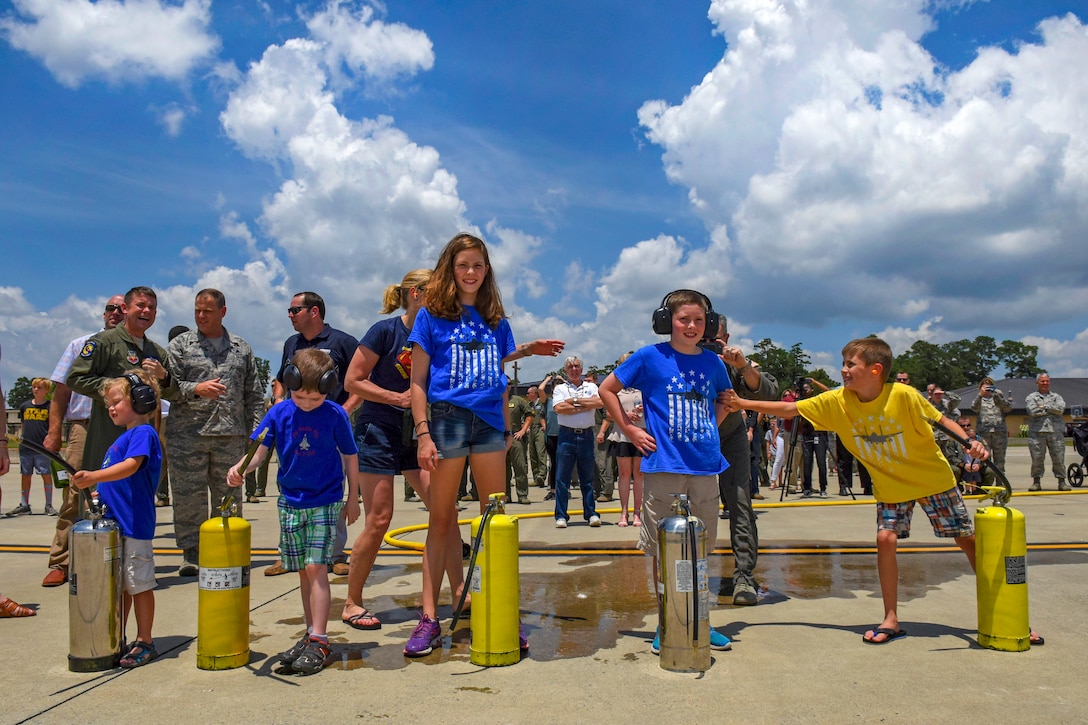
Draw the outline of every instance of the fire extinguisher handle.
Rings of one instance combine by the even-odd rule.
[[[988,457],[981,462],[992,470],[1005,489],[1003,494],[998,493],[994,495],[994,501],[1000,505],[1006,504],[1011,498],[1012,494],[1012,488],[1010,483],[1003,471]],[[939,421],[929,420],[930,425],[943,433],[964,447],[969,447],[970,443],[967,439],[957,434]]]

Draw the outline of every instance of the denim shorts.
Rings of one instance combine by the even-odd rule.
[[[405,471],[419,470],[416,446],[409,447],[404,445],[401,426],[392,426],[374,422],[359,424],[356,434],[356,440],[359,451],[358,458],[359,472],[383,475],[397,475]]]
[[[487,424],[472,411],[444,402],[434,402],[430,407],[431,419],[429,425],[430,432],[440,458],[447,459],[467,457],[470,453],[486,453],[506,450],[506,442],[504,433]]]
[[[20,452],[20,475],[31,475],[35,473],[42,475],[50,475],[51,472],[49,459],[43,454],[35,452],[29,452],[25,453]]]

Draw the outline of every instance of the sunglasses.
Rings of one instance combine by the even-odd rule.
[[[288,315],[293,315],[297,314],[301,311],[309,308],[305,306],[294,306],[287,308]]]
[[[120,311],[122,309],[120,305],[108,304],[105,307],[105,313],[109,314]]]

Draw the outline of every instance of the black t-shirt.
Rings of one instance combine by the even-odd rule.
[[[316,348],[324,351],[332,358],[337,368],[339,380],[337,387],[326,398],[342,406],[347,400],[350,394],[342,387],[349,365],[358,345],[357,339],[326,324],[322,331],[311,340],[307,340],[300,334],[295,334],[286,340],[279,370],[276,376],[277,381],[283,383],[283,370],[298,350]]]
[[[20,418],[22,422],[22,436],[24,440],[38,444],[43,444],[48,431],[49,424],[50,402],[47,401],[41,404],[35,404],[31,399],[20,405]],[[27,453],[34,453],[31,449],[20,446],[19,450],[21,455]]]

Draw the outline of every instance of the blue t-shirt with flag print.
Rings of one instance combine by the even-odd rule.
[[[705,349],[694,355],[680,353],[668,343],[660,343],[637,350],[613,372],[624,387],[636,388],[642,392],[646,429],[655,438],[656,450],[642,459],[641,468],[642,472],[710,475],[721,473],[730,465],[721,453],[714,406],[718,393],[732,387],[726,368],[718,356]]]
[[[408,341],[419,345],[430,357],[428,399],[429,403],[444,402],[470,410],[487,424],[501,431],[505,427],[502,399],[507,386],[507,378],[503,371],[502,359],[514,352],[516,345],[509,325],[505,317],[494,330],[482,318],[474,307],[466,306],[461,317],[455,321],[432,316],[423,308],[417,315]]]

